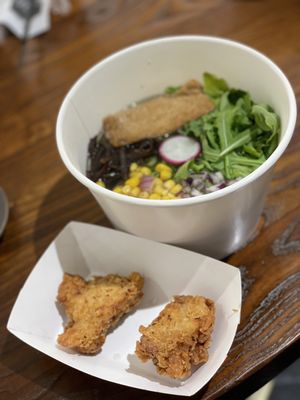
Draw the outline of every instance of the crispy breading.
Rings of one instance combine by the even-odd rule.
[[[201,91],[201,85],[196,80],[189,80],[176,94],[159,96],[147,101],[141,103],[136,106],[105,117],[103,121],[103,126],[105,134],[107,138],[113,146],[118,147],[123,145],[133,143],[148,138],[153,138],[176,131],[186,123],[199,117],[213,110],[214,106],[213,102]]]
[[[177,379],[188,377],[191,373],[192,366],[205,363],[208,359],[208,348],[210,344],[210,339],[214,323],[215,315],[214,305],[213,301],[201,296],[174,296],[174,301],[166,305],[157,318],[147,327],[142,326],[138,329],[142,335],[136,346],[136,355],[144,362],[151,359],[156,367],[159,373]]]
[[[100,351],[109,330],[116,325],[122,316],[130,311],[139,302],[142,297],[143,278],[139,273],[133,272],[128,278],[113,274],[101,277],[95,277],[90,281],[86,282],[83,278],[77,275],[65,274],[62,282],[59,287],[57,301],[63,305],[69,321],[63,333],[58,336],[57,342],[61,345],[65,347],[71,348],[81,353],[90,354],[96,353]]]

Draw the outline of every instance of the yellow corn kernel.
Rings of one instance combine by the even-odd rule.
[[[161,196],[160,195],[156,193],[152,193],[151,195],[150,193],[149,199],[161,199]]]
[[[182,185],[178,184],[177,184],[169,191],[173,194],[178,194],[182,189]]]
[[[167,189],[164,189],[162,193],[162,196],[167,196],[168,194],[169,193]]]
[[[142,167],[140,171],[143,175],[150,176],[151,174],[151,169],[147,167]]]
[[[156,176],[153,180],[153,184],[156,185],[162,185],[163,183],[161,179],[157,177]]]
[[[169,193],[163,196],[162,197],[163,200],[166,200],[175,199],[175,196],[173,194]]]
[[[116,186],[113,190],[114,192],[119,193],[123,193],[122,188],[121,186]]]
[[[143,175],[140,171],[136,170],[136,171],[130,173],[130,177],[133,178],[131,177],[136,177],[140,179],[141,177],[142,179]]]
[[[177,184],[173,181],[175,180],[170,179],[164,182],[164,187],[169,190],[170,190]]]
[[[122,188],[122,193],[128,195],[132,194],[131,193],[131,189],[133,189],[128,185],[124,185]]]
[[[148,198],[149,197],[149,193],[145,191],[141,191],[143,192],[140,192],[139,197],[142,198]]]
[[[125,181],[125,185],[127,185],[131,187],[132,188],[139,186],[140,182],[140,179],[139,178],[135,176],[130,178]]]
[[[155,185],[153,190],[153,194],[154,193],[161,195],[163,193],[164,189],[162,185]]]
[[[134,187],[131,191],[131,195],[137,197],[138,197],[141,191],[139,187]]]
[[[155,171],[160,173],[162,171],[166,169],[170,169],[169,168],[166,164],[160,163],[158,163],[155,167]]]
[[[138,164],[136,163],[131,163],[130,166],[130,172],[136,171],[138,168]]]
[[[160,172],[160,176],[161,180],[165,181],[169,180],[172,176],[172,172],[169,168],[168,170],[166,169],[165,169]]]
[[[175,199],[176,197],[174,194],[170,193],[168,193],[167,198],[170,199]]]
[[[101,180],[99,180],[96,182],[97,184],[98,185],[105,188],[105,183]]]

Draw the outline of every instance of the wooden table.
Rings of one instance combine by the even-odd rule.
[[[4,236],[0,244],[0,302],[1,306],[0,357],[0,398],[5,400],[120,399],[163,399],[162,395],[137,390],[99,380],[74,370],[36,351],[9,334],[5,327],[10,311],[18,293],[31,269],[48,244],[69,220],[74,220],[109,225],[88,191],[72,178],[60,161],[56,148],[54,135],[57,112],[64,96],[72,84],[87,68],[112,52],[141,40],[172,34],[203,34],[223,36],[243,42],[267,54],[284,70],[291,82],[299,100],[300,92],[300,1],[294,1],[172,0],[168,1],[74,0],[70,16],[54,17],[51,32],[29,42],[24,65],[19,65],[20,42],[10,35],[0,49],[0,183],[7,192],[10,203],[10,219]],[[241,268],[243,279],[243,303],[241,323],[231,350],[224,364],[205,388],[194,397],[198,399],[211,399],[215,398],[242,399],[295,359],[298,351],[300,298],[299,294],[300,208],[300,141],[298,124],[293,140],[277,165],[257,234],[249,245],[229,258],[228,262]]]

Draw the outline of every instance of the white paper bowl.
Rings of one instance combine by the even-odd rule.
[[[219,258],[223,257],[243,246],[253,233],[262,210],[268,184],[272,176],[272,167],[285,150],[292,136],[296,119],[296,103],[293,91],[285,75],[270,59],[258,52],[242,44],[220,38],[200,36],[178,36],[147,41],[125,49],[110,56],[94,66],[79,79],[68,93],[60,109],[57,122],[57,143],[60,155],[69,171],[90,190],[116,228],[150,239],[175,244]],[[169,85],[179,85],[191,78],[201,79],[204,71],[210,72],[226,79],[231,86],[249,91],[256,102],[262,102],[271,105],[280,116],[282,129],[279,146],[264,164],[251,174],[229,187],[213,193],[197,197],[178,200],[149,200],[134,198],[118,194],[97,185],[85,176],[88,143],[90,138],[100,131],[102,118],[123,108],[129,104],[160,93]]]

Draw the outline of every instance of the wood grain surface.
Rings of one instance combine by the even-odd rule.
[[[54,16],[51,31],[29,42],[24,63],[19,65],[20,42],[10,34],[0,48],[0,185],[6,190],[10,204],[10,216],[8,225],[0,246],[0,400],[56,400],[129,399],[163,399],[162,395],[132,389],[93,378],[70,368],[36,351],[6,332],[6,322],[17,295],[34,264],[50,242],[69,220],[76,220],[110,226],[108,222],[88,191],[72,178],[60,161],[56,148],[54,135],[57,112],[64,96],[72,84],[87,68],[112,52],[141,40],[172,34],[203,34],[223,36],[243,42],[263,52],[274,60],[285,72],[293,85],[298,101],[300,97],[300,1],[177,0],[164,1],[118,0],[74,0],[71,13],[67,16]],[[225,395],[232,399],[234,390],[241,388],[237,398],[243,399],[243,385],[288,350],[299,340],[300,320],[300,259],[300,143],[298,122],[294,137],[284,155],[277,164],[256,236],[247,246],[228,258],[230,264],[240,267],[243,278],[243,298],[242,317],[236,338],[226,360],[218,372],[203,390],[193,397],[200,399],[214,399]]]

